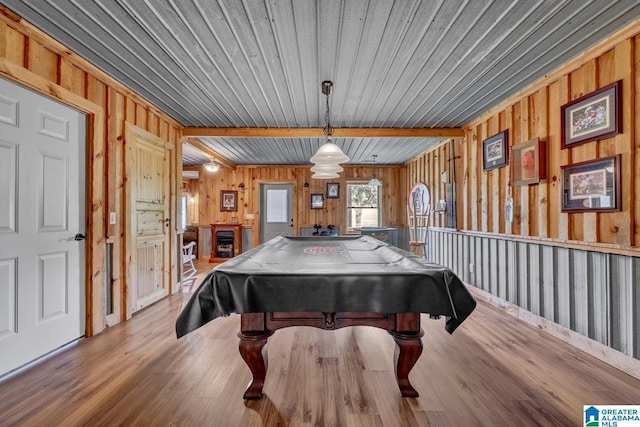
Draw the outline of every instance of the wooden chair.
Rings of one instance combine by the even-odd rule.
[[[194,248],[196,245],[196,241],[191,241],[191,242],[183,246],[183,254],[182,258],[183,270],[182,279],[184,283],[186,281],[194,277],[197,271],[193,261],[197,257],[194,253]]]
[[[410,252],[427,259],[428,257],[427,253],[428,235],[428,223],[431,210],[429,206],[420,214],[416,214],[416,209],[411,210],[410,206],[407,206],[408,222],[410,237],[409,242]]]

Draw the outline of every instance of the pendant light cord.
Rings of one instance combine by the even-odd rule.
[[[329,100],[329,96],[327,93],[326,98],[326,107],[325,118],[326,126],[324,130],[324,132],[328,140],[329,139],[330,140],[332,136],[332,130],[333,130],[330,123],[330,115]]]

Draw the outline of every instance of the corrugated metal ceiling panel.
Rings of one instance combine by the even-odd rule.
[[[331,98],[332,124],[336,127],[459,127],[640,16],[640,0],[513,0],[475,1],[315,0],[210,1],[142,0],[0,0],[2,3],[141,95],[185,126],[234,127],[324,127],[324,99],[319,86],[324,79],[335,82]],[[203,142],[238,164],[255,163],[299,164],[321,141],[293,139],[261,140],[202,138]],[[344,141],[347,153],[357,164],[374,152],[391,163],[402,163],[417,155],[423,146],[432,147],[432,140],[406,139],[402,156],[396,144],[384,139]]]
[[[225,158],[237,164],[310,164],[309,159],[325,141],[317,138],[285,138],[281,139],[265,138],[197,138]],[[378,155],[378,162],[382,164],[404,164],[409,159],[413,158],[442,142],[440,138],[334,138],[333,141],[346,153],[350,156],[349,164],[364,164],[372,162],[374,154]]]
[[[182,144],[182,155],[183,165],[188,166],[199,165],[211,162],[213,159],[209,156],[205,154],[191,145],[187,144]]]

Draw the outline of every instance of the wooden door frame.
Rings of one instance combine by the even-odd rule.
[[[85,217],[87,237],[85,251],[85,304],[86,310],[85,333],[87,337],[104,330],[105,316],[103,312],[104,297],[102,292],[104,281],[104,263],[106,248],[105,230],[106,218],[106,210],[103,202],[104,188],[104,179],[106,168],[106,142],[105,138],[106,130],[105,112],[102,107],[40,76],[21,66],[15,64],[4,58],[0,58],[0,74],[13,82],[82,112],[86,115],[85,168]]]
[[[141,128],[130,122],[125,121],[124,141],[125,145],[124,168],[126,179],[126,183],[124,191],[124,211],[127,216],[124,222],[125,246],[128,251],[126,274],[127,291],[123,293],[121,300],[122,312],[127,319],[131,318],[133,311],[133,295],[129,292],[132,288],[132,277],[137,255],[136,244],[133,234],[134,229],[133,225],[136,219],[136,208],[132,206],[133,182],[131,171],[133,142],[136,137],[169,151],[173,150],[173,145],[167,141]],[[176,224],[171,225],[167,234],[167,245],[163,267],[165,271],[164,276],[167,282],[167,295],[173,294],[173,266],[172,257],[175,238],[173,231]],[[165,160],[169,174],[165,177],[167,181],[166,185],[167,197],[165,208],[167,212],[167,216],[172,222],[176,221],[172,206],[175,201],[175,195],[172,190],[170,168],[171,170],[171,156]]]

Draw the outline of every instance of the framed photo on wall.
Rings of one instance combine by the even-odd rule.
[[[598,212],[621,211],[620,170],[620,155],[604,158],[593,161],[588,161],[565,166],[562,166],[562,212],[586,212],[591,211]]]
[[[327,199],[338,199],[339,197],[339,183],[327,183],[326,191],[326,195]]]
[[[512,185],[522,185],[537,184],[542,179],[546,178],[546,144],[538,138],[535,138],[520,144],[514,145],[511,150]]]
[[[565,148],[595,140],[606,139],[621,132],[622,127],[621,96],[621,81],[617,81],[602,88],[570,102],[561,107],[561,147]]]
[[[323,194],[319,193],[313,193],[315,194],[311,194],[311,209],[323,209],[324,205],[324,198]]]
[[[507,155],[508,153],[508,131],[505,130],[483,141],[483,170],[486,171],[506,166],[508,161]]]
[[[237,191],[233,190],[221,190],[220,203],[220,211],[237,211]]]

